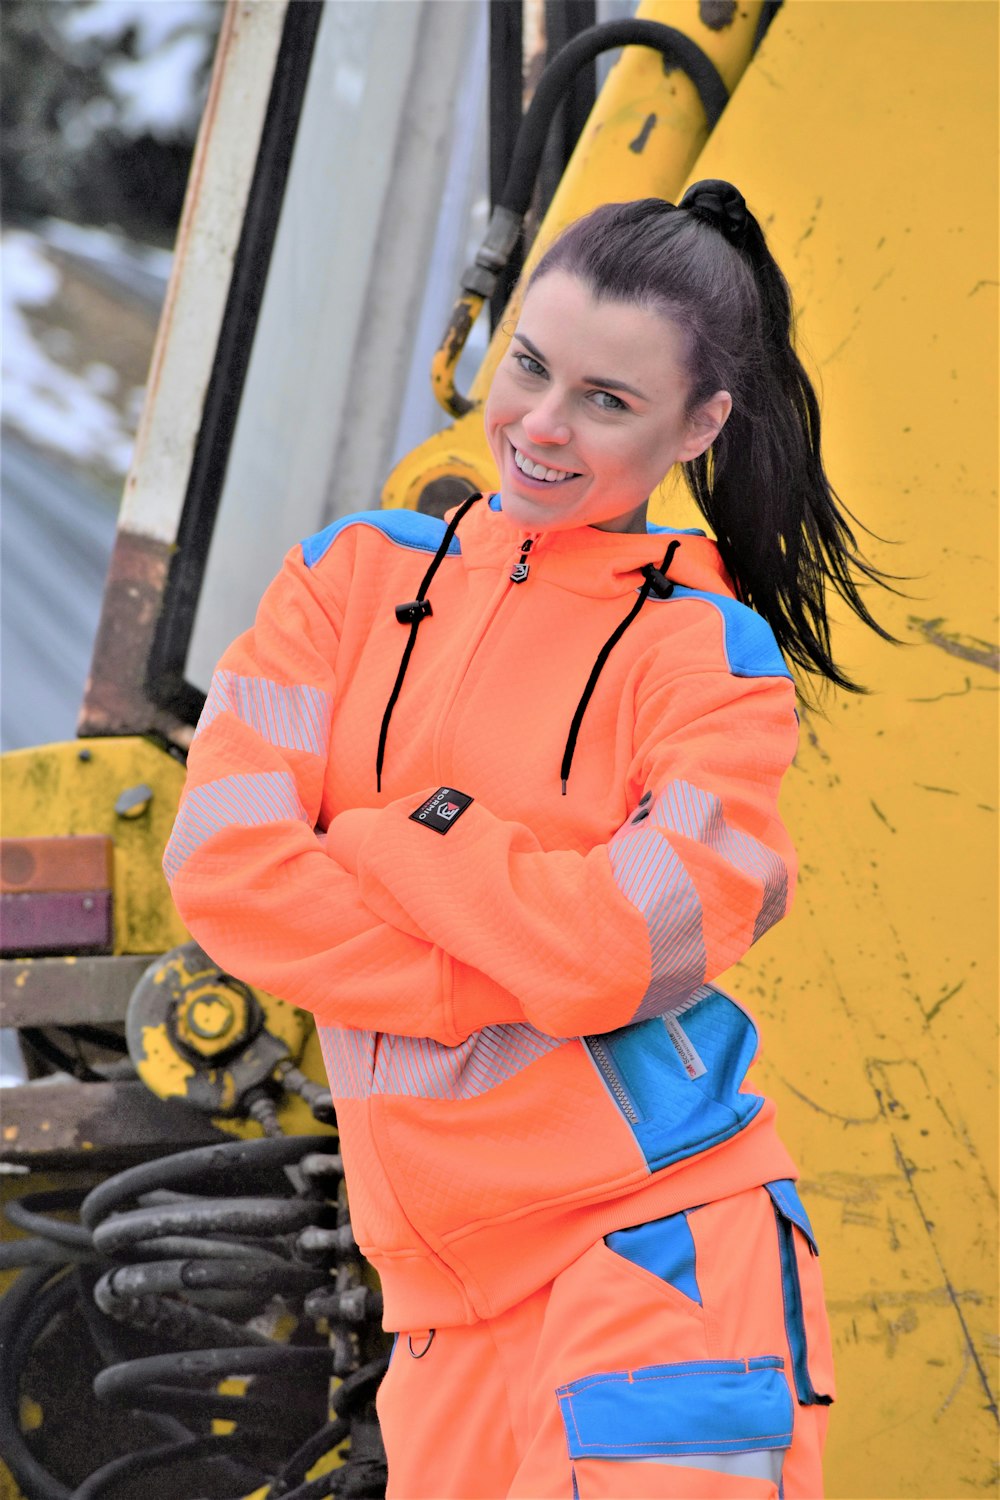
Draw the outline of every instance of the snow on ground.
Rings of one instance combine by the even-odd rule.
[[[172,251],[125,240],[118,234],[106,229],[74,224],[64,220],[47,218],[36,225],[36,232],[46,244],[99,264],[114,272],[126,273],[140,269],[159,285],[161,299],[165,291],[173,259]]]
[[[139,137],[147,132],[162,140],[175,139],[196,129],[203,105],[203,88],[199,85],[214,49],[219,7],[218,0],[97,0],[66,10],[60,17],[60,28],[71,42],[116,45],[129,35],[132,55],[111,56],[103,65],[103,75],[120,109],[114,124],[128,135]]]
[[[24,229],[7,229],[0,238],[3,350],[0,407],[4,424],[17,430],[30,441],[76,464],[96,463],[123,477],[130,463],[142,390],[123,391],[119,373],[102,359],[91,360],[78,371],[59,361],[62,350],[58,328],[49,328],[44,344],[32,326],[31,313],[50,306],[59,296],[62,274],[49,256],[46,239],[115,270],[142,260],[107,233],[78,231],[68,225],[47,227],[45,237]],[[160,259],[150,263],[157,282],[166,264]],[[66,334],[67,353],[72,342]]]
[[[3,351],[2,370],[2,419],[30,440],[79,462],[102,458],[115,472],[125,475],[131,458],[132,438],[109,399],[108,367],[90,364],[80,376],[58,364],[34,337],[26,310],[50,303],[61,285],[60,274],[46,257],[45,247],[38,237],[22,229],[4,232],[0,252],[0,284],[2,288]]]

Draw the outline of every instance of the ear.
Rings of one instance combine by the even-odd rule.
[[[688,436],[683,443],[678,456],[681,461],[689,461],[699,456],[709,448],[724,425],[732,410],[732,400],[729,391],[720,390],[699,407],[688,422]]]

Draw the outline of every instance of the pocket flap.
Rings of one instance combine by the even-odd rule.
[[[764,1184],[776,1207],[782,1215],[800,1229],[808,1241],[813,1254],[818,1255],[818,1247],[810,1221],[793,1180],[784,1179]]]
[[[706,1453],[718,1454],[788,1448],[792,1438],[793,1410],[782,1357],[766,1356],[744,1360],[696,1361],[591,1375],[557,1389],[571,1458],[654,1458]]]

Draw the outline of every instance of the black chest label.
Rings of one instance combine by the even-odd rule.
[[[450,787],[441,787],[414,812],[410,816],[411,820],[416,821],[441,834],[445,835],[475,799]]]

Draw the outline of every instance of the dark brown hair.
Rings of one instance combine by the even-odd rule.
[[[793,345],[792,302],[788,284],[768,248],[761,228],[731,184],[716,184],[729,189],[740,205],[738,231],[710,218],[655,198],[602,206],[570,226],[548,250],[533,273],[532,284],[557,268],[580,278],[596,298],[638,305],[669,317],[686,338],[689,417],[718,390],[729,390],[734,404],[730,416],[706,453],[681,466],[695,501],[715,533],[723,560],[741,598],[768,621],[784,654],[799,667],[854,691],[860,689],[833,661],[826,601],[828,583],[864,623],[886,639],[892,639],[871,615],[858,590],[858,579],[884,583],[886,576],[860,556],[850,522],[825,473],[821,456],[819,403]]]

